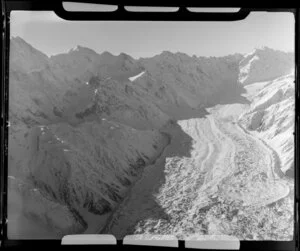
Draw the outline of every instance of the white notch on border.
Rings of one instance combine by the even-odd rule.
[[[237,13],[242,8],[210,8],[194,7],[187,7],[187,10],[191,12],[206,13]]]
[[[171,235],[155,235],[141,234],[139,235],[128,235],[124,237],[123,241],[123,245],[132,245],[151,246],[170,247],[178,247],[178,240],[175,236]]]
[[[124,6],[125,10],[131,12],[175,12],[179,10],[179,7],[164,7],[146,6]]]
[[[185,239],[185,248],[204,249],[225,250],[239,250],[240,248],[240,242],[238,238],[233,236],[221,235],[205,235],[201,236],[197,236],[189,238],[189,237]]]
[[[67,235],[62,238],[61,245],[116,245],[117,242],[115,236],[106,234],[108,235],[102,234],[104,235],[90,234],[84,234],[80,235]]]
[[[101,4],[89,3],[71,2],[62,2],[63,7],[66,11],[73,12],[112,12],[117,10],[119,6],[115,5],[109,5]]]

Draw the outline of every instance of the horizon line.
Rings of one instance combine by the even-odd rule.
[[[152,55],[152,56],[141,57],[137,58],[125,52],[120,52],[119,54],[115,54],[109,51],[105,50],[101,52],[96,51],[95,49],[78,44],[77,46],[73,47],[68,50],[64,52],[59,53],[50,55],[35,47],[19,35],[16,36],[10,35],[10,40],[13,39],[19,38],[36,50],[44,54],[49,60],[52,56],[53,57],[65,54],[69,54],[71,51],[75,51],[79,47],[90,50],[97,54],[97,55],[101,55],[105,53],[108,53],[115,57],[117,57],[123,54],[129,56],[135,60],[146,59],[153,58],[153,57],[162,55],[164,53],[170,53],[174,55],[177,54],[184,54],[189,57],[194,58],[192,57],[201,58],[223,58],[231,56],[240,55],[245,57],[247,55],[251,55],[254,51],[264,49],[268,49],[285,53],[290,53],[294,54],[296,50],[292,51],[291,50],[287,51],[272,48],[268,46],[262,46],[254,47],[254,50],[251,51],[247,53],[243,53],[237,52],[231,54],[227,54],[223,56],[209,56],[197,55],[195,54],[191,55],[185,52],[179,51],[174,52],[166,50],[162,50],[160,53]]]

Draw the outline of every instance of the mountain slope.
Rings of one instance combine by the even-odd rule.
[[[241,116],[241,120],[245,127],[250,131],[255,132],[257,136],[265,140],[279,155],[281,163],[282,171],[293,177],[294,163],[294,136],[293,138],[294,128],[295,100],[295,92],[294,75],[290,74],[268,82],[263,82],[257,83],[247,86],[249,94],[248,97],[251,101],[251,105],[249,110]]]
[[[46,57],[30,46],[23,40],[15,37],[12,41],[11,51],[9,119],[10,123],[9,136],[9,173],[19,185],[13,186],[9,192],[40,207],[45,203],[28,190],[37,189],[60,207],[61,213],[67,218],[81,216],[81,221],[74,220],[64,226],[58,225],[55,214],[45,215],[26,204],[20,213],[29,212],[30,218],[46,223],[45,218],[52,227],[52,231],[59,235],[71,232],[83,231],[87,226],[85,210],[92,215],[101,215],[107,213],[122,197],[139,172],[158,154],[168,142],[168,137],[155,130],[142,131],[126,126],[128,124],[144,129],[152,125],[157,127],[168,121],[168,116],[163,115],[159,109],[139,98],[134,101],[134,95],[128,86],[129,82],[123,86],[123,79],[135,74],[126,68],[128,59],[127,55],[122,55],[113,62],[108,62],[108,67],[104,66],[105,71],[115,72],[113,68],[125,66],[110,80],[104,81],[93,75],[85,74],[89,71],[77,72],[86,63],[79,61],[94,54],[90,51],[80,48],[80,55],[75,57],[78,62],[74,70],[70,60],[65,65],[71,64],[70,71],[66,68],[59,72],[63,62],[59,66],[55,65],[55,61]],[[32,59],[30,54],[34,54],[32,66],[29,70],[24,62]],[[23,187],[24,192],[17,189],[23,181],[28,185]],[[18,53],[24,54],[23,61],[13,60],[19,57]],[[38,69],[34,68],[42,62],[47,66]],[[104,90],[96,93],[101,84]],[[74,61],[73,54],[79,52],[70,52],[70,56]],[[104,177],[112,177],[110,181],[105,181]],[[93,158],[88,150],[95,151]],[[13,221],[14,214],[8,217]],[[59,140],[60,136],[67,145]],[[69,212],[63,208],[70,208]],[[96,54],[95,59],[100,55]],[[132,120],[136,116],[136,121]]]
[[[9,172],[11,183],[9,194],[23,201],[31,201],[20,208],[17,214],[25,214],[27,219],[35,220],[43,225],[51,225],[50,229],[56,236],[86,231],[95,232],[99,225],[105,225],[111,213],[127,195],[127,193],[146,167],[155,162],[172,140],[164,129],[166,125],[177,127],[176,120],[186,120],[203,117],[208,113],[206,108],[220,104],[250,103],[250,109],[241,120],[250,131],[255,131],[279,153],[285,171],[292,166],[292,140],[293,96],[292,75],[277,79],[254,89],[250,96],[244,97],[245,88],[252,88],[250,82],[276,78],[292,68],[293,64],[291,55],[266,48],[245,56],[239,54],[218,58],[190,57],[186,54],[165,52],[151,58],[143,58],[136,60],[122,52],[118,57],[107,52],[99,54],[92,50],[81,46],[59,55],[48,57],[18,37],[11,39],[9,110]],[[49,211],[54,207],[59,217]],[[16,201],[12,200],[10,206],[14,207]],[[9,216],[13,220],[15,213]],[[99,224],[91,229],[95,222]]]
[[[169,104],[180,106],[187,106],[196,108],[213,105],[217,103],[227,102],[241,99],[240,95],[244,90],[238,83],[238,65],[241,55],[236,55],[220,58],[204,58],[190,57],[186,54],[180,53],[173,54],[169,52],[165,52],[152,58],[140,59],[140,64],[148,71],[135,81],[153,95]]]
[[[280,51],[274,50],[267,47],[262,47],[264,48],[256,49],[250,53],[245,55],[243,59],[239,65],[240,69],[239,78],[239,82],[245,85],[256,82],[271,80],[284,75],[291,73],[294,66],[294,57],[293,53],[287,53]]]

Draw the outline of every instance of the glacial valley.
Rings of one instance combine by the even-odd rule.
[[[37,238],[60,238],[66,234],[87,233],[111,233],[119,239],[129,234],[170,234],[182,239],[197,235],[233,235],[242,240],[289,240],[293,239],[294,161],[294,127],[295,91],[293,54],[266,48],[257,49],[246,55],[237,54],[224,57],[191,57],[183,53],[173,53],[165,51],[155,57],[135,59],[125,53],[115,56],[108,52],[99,54],[88,48],[80,46],[65,53],[49,57],[34,48],[20,37],[11,38],[10,54],[9,99],[8,214],[8,238],[30,239]]]

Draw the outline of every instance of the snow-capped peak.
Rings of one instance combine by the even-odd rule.
[[[70,49],[68,53],[75,52],[80,50],[81,46],[78,45]]]
[[[68,53],[80,52],[90,54],[98,54],[95,51],[89,48],[79,45],[78,45],[74,47],[69,50]]]
[[[255,51],[255,49],[250,52],[245,53],[243,56],[244,59],[254,54],[255,54],[256,49]]]
[[[240,69],[239,82],[244,85],[260,81],[272,80],[280,76],[285,75],[291,72],[294,67],[293,54],[275,50],[264,46],[260,48],[257,48],[253,51],[251,53],[245,54],[239,65]]]

